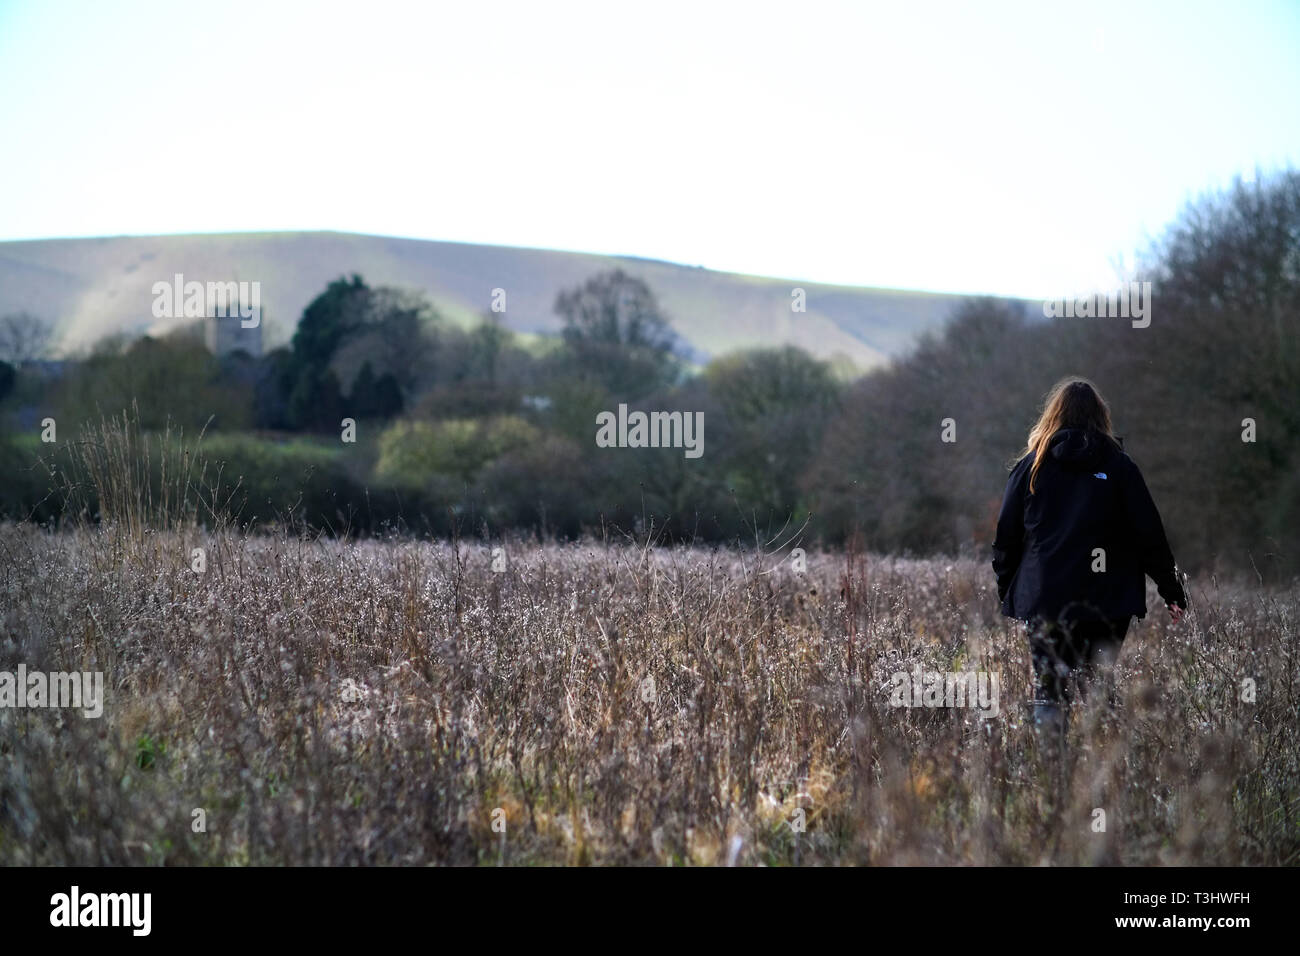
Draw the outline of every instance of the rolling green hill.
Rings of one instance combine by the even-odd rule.
[[[333,279],[356,271],[371,285],[391,285],[424,290],[450,320],[468,323],[490,306],[493,288],[506,289],[506,324],[518,332],[548,334],[560,329],[551,307],[557,292],[615,265],[647,281],[697,361],[742,347],[794,343],[823,358],[845,355],[861,368],[873,367],[906,350],[921,332],[940,326],[960,300],[957,295],[824,285],[717,272],[662,261],[545,250],[393,238],[330,232],[289,232],[0,242],[0,314],[23,310],[55,323],[59,352],[74,352],[109,334],[165,330],[169,322],[153,318],[151,285],[179,273],[198,281],[260,280],[267,346],[286,342],[305,305]],[[806,312],[792,312],[790,295],[796,286],[806,291]]]

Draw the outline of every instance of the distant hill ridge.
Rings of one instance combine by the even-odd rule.
[[[505,324],[520,333],[556,334],[561,326],[552,309],[556,294],[603,270],[618,267],[647,281],[694,358],[700,360],[745,347],[794,344],[824,359],[843,355],[865,369],[905,352],[922,332],[940,328],[964,297],[937,293],[827,285],[719,272],[651,259],[330,232],[285,232],[65,239],[0,242],[0,314],[26,310],[56,324],[60,351],[74,351],[110,334],[165,330],[172,320],[157,320],[151,312],[153,284],[182,273],[188,281],[260,281],[267,348],[286,342],[305,306],[334,278],[359,272],[370,285],[391,285],[424,291],[449,320],[469,324],[489,308],[495,288],[506,290]],[[792,290],[805,290],[806,312],[792,311]]]

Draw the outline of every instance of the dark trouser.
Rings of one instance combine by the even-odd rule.
[[[1067,703],[1071,697],[1071,684],[1078,682],[1079,677],[1088,678],[1097,668],[1115,662],[1132,617],[1117,619],[1036,620],[1029,623],[1029,640],[1036,685],[1035,695],[1038,702]]]

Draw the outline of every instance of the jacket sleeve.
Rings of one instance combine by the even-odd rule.
[[[1187,607],[1187,599],[1176,569],[1175,563],[1160,516],[1142,475],[1136,464],[1126,457],[1126,472],[1122,487],[1124,509],[1129,523],[1132,542],[1144,573],[1156,583],[1160,596],[1165,602]]]
[[[1003,602],[1022,559],[1024,543],[1024,508],[1025,480],[1027,473],[1026,458],[1014,468],[1008,480],[998,518],[993,546],[993,568],[996,578],[999,601]]]

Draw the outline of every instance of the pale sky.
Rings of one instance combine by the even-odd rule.
[[[1184,202],[1241,174],[1300,163],[1300,2],[820,3],[603,2],[448,3],[98,2],[0,2],[0,240],[77,236],[319,229],[644,256],[732,271],[822,282],[1043,297],[1113,286],[1116,266],[1160,232]]]

